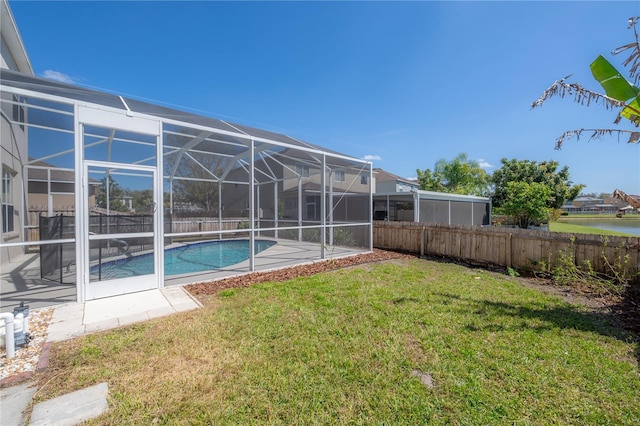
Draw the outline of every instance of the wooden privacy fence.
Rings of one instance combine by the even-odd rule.
[[[512,228],[406,222],[396,222],[374,221],[374,247],[461,259],[475,264],[492,265],[520,270],[537,271],[544,264],[552,267],[556,265],[559,257],[563,254],[573,256],[575,264],[580,266],[586,262],[590,263],[594,271],[606,274],[612,273],[609,265],[616,263],[623,265],[628,276],[635,276],[637,281],[640,268],[640,237],[607,236],[584,234],[560,233]]]
[[[219,231],[234,230],[238,229],[240,223],[249,221],[249,218],[224,218],[221,223],[217,218],[198,217],[192,218],[173,218],[171,232],[175,233],[198,232]]]

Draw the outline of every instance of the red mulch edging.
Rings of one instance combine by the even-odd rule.
[[[370,253],[335,259],[320,261],[309,264],[300,265],[274,271],[264,272],[257,272],[210,282],[187,285],[186,288],[192,295],[203,295],[214,294],[221,290],[240,287],[247,287],[253,284],[271,281],[284,281],[298,277],[311,275],[361,264],[379,262],[392,259],[415,259],[416,256],[395,252],[377,249]]]

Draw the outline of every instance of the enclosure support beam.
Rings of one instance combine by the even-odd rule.
[[[329,207],[328,205],[329,210],[328,214],[329,218],[329,245],[332,246],[334,245],[334,239],[333,216],[334,209],[333,202],[333,191],[334,171],[332,170],[329,175],[329,198],[328,196],[329,203]]]
[[[48,203],[48,209],[47,213],[49,217],[53,216],[53,203],[54,203],[52,191],[51,178],[51,169],[47,169],[47,181]],[[23,168],[23,176],[25,175],[25,171]],[[23,193],[24,195],[24,190]]]
[[[472,226],[475,225],[474,220],[474,204],[475,203],[471,202],[471,224]]]
[[[218,181],[218,231],[222,231],[222,207],[223,209],[222,200],[222,189],[223,189],[221,181]],[[221,233],[219,234],[218,235],[218,239],[222,239],[222,233]]]
[[[86,300],[85,281],[88,281],[88,277],[85,277],[85,272],[89,269],[85,266],[88,261],[89,248],[87,247],[88,215],[83,198],[87,190],[88,178],[85,176],[83,164],[83,140],[82,135],[84,128],[79,122],[79,107],[77,103],[74,106],[74,117],[75,171],[75,202],[77,222],[75,227],[76,249],[76,283],[77,301],[82,303]]]
[[[320,201],[321,215],[321,259],[325,259],[326,257],[326,195],[326,155],[324,154],[322,155],[321,178],[321,197]]]
[[[255,243],[255,198],[255,143],[253,139],[251,139],[250,144],[250,186],[249,203],[250,233],[250,272],[255,272],[255,251],[254,247]]]
[[[153,207],[155,227],[154,231],[155,235],[155,239],[154,244],[156,253],[156,266],[158,281],[158,288],[165,288],[164,253],[165,214],[164,203],[163,186],[164,166],[163,161],[157,161],[157,166],[154,178],[154,196]],[[164,142],[163,133],[163,125],[159,120],[158,125],[158,131],[156,137],[156,150],[155,157],[162,160]],[[174,223],[171,219],[170,223]]]
[[[171,215],[173,216],[174,211],[173,194],[173,177],[169,177],[169,210]],[[172,228],[169,232],[173,232]]]
[[[302,242],[302,210],[303,206],[302,201],[303,203],[302,190],[302,176],[299,176],[298,179],[298,240]]]
[[[389,195],[387,195],[386,198],[386,221],[390,221],[390,206]]]
[[[256,188],[256,206],[255,210],[256,216],[255,220],[257,221],[258,236],[260,236],[261,223],[260,218],[261,220],[261,215],[260,213],[261,209],[260,190],[260,186],[259,184]]]
[[[274,182],[274,223],[275,231],[274,235],[277,240],[278,237],[278,220],[280,212],[279,213],[278,198],[278,182],[276,179]]]
[[[369,168],[369,215],[367,221],[369,224],[369,250],[373,252],[373,211],[372,213],[373,205],[373,165],[370,161],[368,164]]]

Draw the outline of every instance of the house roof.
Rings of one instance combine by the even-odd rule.
[[[582,196],[584,197],[578,197],[573,200],[573,201],[580,202],[602,202],[603,200],[599,198],[591,197],[586,197]]]
[[[61,169],[49,163],[42,161],[33,161],[28,169],[28,181],[36,181],[47,182],[49,179],[49,172],[51,182],[64,183],[75,183],[75,173],[73,170]],[[100,181],[90,177],[89,182],[90,184],[94,184]]]
[[[408,178],[403,178],[387,171],[380,168],[375,168],[373,169],[376,181],[382,182],[387,181],[398,181],[404,183],[410,184],[411,185],[418,186],[418,182],[414,180],[406,179]]]
[[[429,191],[417,190],[414,192],[403,192],[381,193],[372,194],[374,199],[384,199],[387,197],[398,200],[408,200],[413,199],[415,193],[420,200],[432,200],[451,201],[474,202],[489,203],[492,198],[472,195],[439,192]]]

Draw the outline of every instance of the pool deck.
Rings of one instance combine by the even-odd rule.
[[[11,311],[23,301],[32,309],[69,303],[76,301],[76,284],[61,284],[40,278],[38,254],[26,254],[17,257],[10,263],[2,265],[0,272],[0,310],[4,312]],[[277,244],[256,255],[254,268],[256,272],[262,272],[321,261],[321,246],[316,243],[308,243],[289,240],[277,240]],[[249,259],[237,264],[211,271],[165,277],[165,288],[193,283],[198,283],[221,279],[250,273]],[[337,247],[329,247],[325,249],[326,260],[366,253],[365,249]]]
[[[254,260],[254,268],[256,272],[265,272],[298,265],[322,261],[319,245],[288,240],[278,240],[277,244],[257,254]],[[246,260],[237,264],[202,273],[187,274],[165,277],[165,286],[181,285],[204,282],[222,279],[246,274],[250,272],[250,261]],[[360,254],[367,252],[367,250],[339,247],[325,249],[326,260]]]

